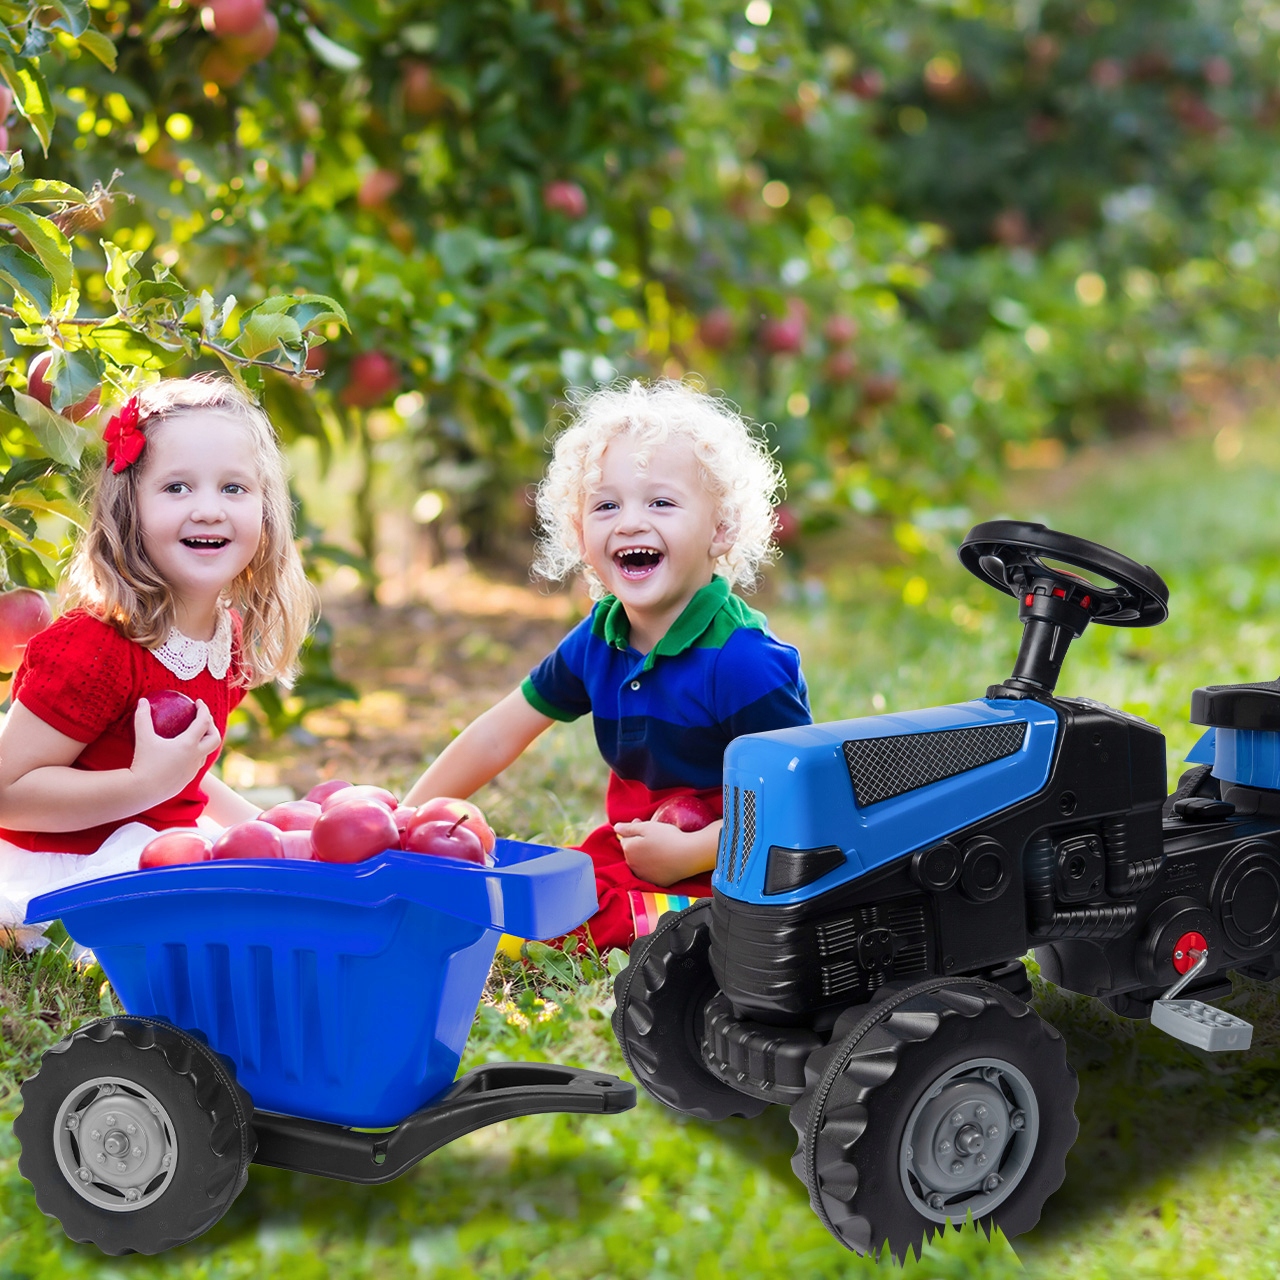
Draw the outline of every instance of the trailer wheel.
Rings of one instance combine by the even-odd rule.
[[[1044,1203],[1065,1178],[1065,1158],[1079,1130],[1072,1107],[1079,1087],[1060,1035],[1013,995],[982,980],[960,978],[925,981],[865,1008],[842,1014],[829,1045],[813,1054],[806,1068],[808,1088],[790,1114],[800,1140],[791,1166],[809,1189],[812,1207],[835,1237],[856,1253],[877,1253],[886,1241],[899,1260],[950,1224],[960,1225],[968,1214],[987,1228],[994,1220],[1010,1237],[1027,1231],[1038,1221]]]
[[[611,1023],[626,1062],[638,1083],[653,1097],[673,1109],[706,1120],[757,1116],[770,1104],[739,1092],[715,1078],[704,1065],[701,1052],[704,1008],[719,989],[710,966],[710,898],[699,900],[681,912],[665,914],[653,933],[634,944],[628,966],[615,979],[615,1009]]]
[[[235,1084],[233,1067],[197,1038],[166,1023],[139,1017],[118,1016],[87,1024],[46,1052],[38,1071],[22,1084],[23,1107],[13,1126],[22,1148],[18,1168],[32,1185],[41,1211],[59,1220],[71,1240],[93,1243],[106,1254],[157,1253],[195,1238],[218,1222],[245,1184],[254,1147],[249,1096]]]

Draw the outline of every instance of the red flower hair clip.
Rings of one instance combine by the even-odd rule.
[[[104,430],[107,460],[113,472],[119,474],[135,463],[141,455],[147,439],[139,427],[142,420],[137,397],[133,396],[122,406],[121,410],[110,418]]]

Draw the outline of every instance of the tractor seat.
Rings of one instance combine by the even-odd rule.
[[[1268,682],[1201,687],[1192,692],[1190,723],[1218,728],[1242,730],[1280,731],[1280,680]]]

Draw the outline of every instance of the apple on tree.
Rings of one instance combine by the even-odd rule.
[[[279,34],[279,22],[273,12],[266,10],[255,25],[242,34],[228,36],[223,41],[223,48],[233,57],[247,66],[267,58],[275,48]]]
[[[276,826],[255,819],[239,823],[227,828],[213,844],[212,859],[252,859],[281,858],[285,856],[280,831]]]
[[[588,210],[588,203],[586,193],[580,185],[574,182],[563,180],[548,182],[543,188],[542,197],[544,206],[548,211],[559,213],[572,220],[578,220],[585,216]]]
[[[200,11],[201,24],[207,31],[220,38],[246,35],[261,23],[266,11],[265,0],[207,0]]]
[[[382,351],[370,351],[357,354],[350,362],[347,384],[339,396],[343,403],[352,407],[371,408],[386,400],[400,385],[400,373],[393,359]]]
[[[139,858],[138,869],[143,869],[186,864],[210,860],[212,853],[213,842],[200,832],[189,829],[174,829],[163,832],[152,839],[143,849]]]
[[[19,666],[29,640],[52,623],[52,611],[46,596],[30,588],[18,588],[0,594],[0,671],[13,672]]]
[[[53,351],[45,350],[33,357],[27,367],[27,393],[52,411],[53,383],[48,380],[48,369],[53,359]],[[78,422],[99,407],[100,390],[95,388],[89,395],[75,404],[62,410],[62,415],[74,422]]]
[[[401,186],[401,176],[393,170],[381,168],[369,172],[361,182],[357,192],[357,203],[361,208],[370,209],[383,205]]]
[[[672,797],[660,804],[653,814],[653,820],[674,825],[684,832],[692,832],[700,830],[718,820],[720,816],[709,802],[696,795],[688,794]]]

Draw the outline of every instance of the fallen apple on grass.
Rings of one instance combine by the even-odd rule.
[[[317,861],[352,863],[364,861],[383,850],[401,848],[400,835],[390,809],[377,799],[357,798],[334,806],[322,813],[311,833],[314,855]]]
[[[652,820],[675,825],[683,832],[692,832],[701,830],[721,817],[708,802],[695,795],[679,795],[665,801],[655,810]]]
[[[197,831],[186,829],[164,831],[151,840],[143,849],[139,857],[138,868],[144,869],[187,864],[211,860],[213,842]]]
[[[197,715],[197,704],[188,696],[178,691],[170,690],[160,690],[147,695],[153,725],[158,736],[168,739],[176,737],[190,727]]]
[[[251,820],[228,827],[213,844],[212,858],[216,860],[227,859],[276,859],[285,857],[280,830],[274,826],[259,820]]]

